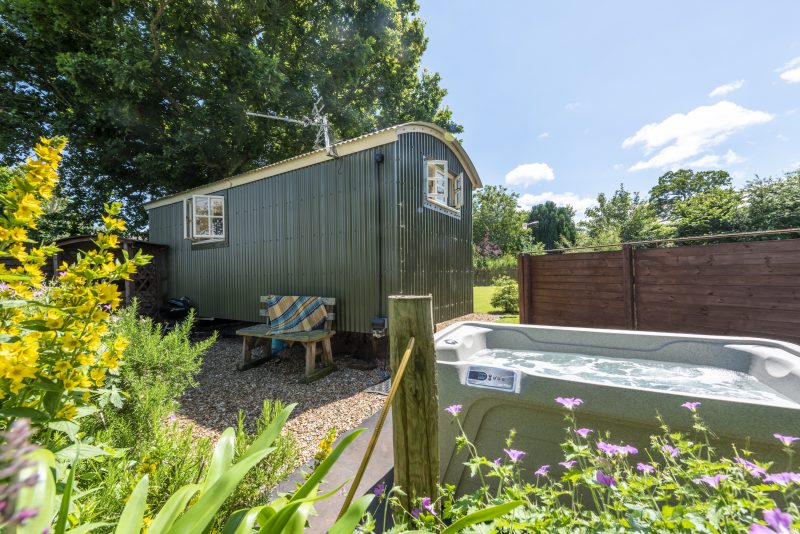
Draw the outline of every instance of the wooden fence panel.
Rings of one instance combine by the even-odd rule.
[[[714,244],[652,249],[637,249],[625,247],[620,251],[520,257],[520,301],[525,312],[521,314],[521,322],[531,324],[633,329],[726,335],[760,336],[800,343],[800,239]]]
[[[521,322],[532,324],[610,328],[625,328],[626,320],[623,291],[623,273],[621,269],[622,252],[608,252],[562,255],[522,256],[520,262],[525,266],[519,273],[524,280],[520,285],[521,301]]]

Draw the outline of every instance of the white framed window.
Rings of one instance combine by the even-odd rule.
[[[212,195],[195,195],[184,201],[184,238],[189,239],[196,243],[212,242],[224,240],[226,236],[225,219],[225,197]]]
[[[456,210],[460,210],[464,202],[464,177],[463,172],[457,175],[448,171],[448,162],[445,160],[429,160],[427,163],[427,200],[440,206]]]

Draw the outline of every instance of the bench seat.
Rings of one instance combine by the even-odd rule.
[[[300,343],[304,345],[306,365],[304,382],[310,382],[325,376],[336,369],[334,364],[331,343],[331,338],[336,332],[331,327],[336,315],[329,310],[335,306],[335,299],[327,298],[323,302],[329,311],[323,328],[298,332],[274,332],[269,324],[259,324],[237,330],[236,334],[243,337],[243,362],[237,365],[238,369],[242,371],[258,366],[273,358],[271,340],[275,339],[291,343]],[[321,368],[316,370],[316,354],[318,343],[322,348]],[[253,348],[263,347],[264,356],[253,360],[252,354]],[[260,297],[262,305],[268,301],[269,297]],[[261,310],[261,315],[267,316],[267,310]]]

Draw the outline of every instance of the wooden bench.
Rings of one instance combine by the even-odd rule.
[[[331,345],[331,337],[336,333],[333,329],[335,318],[335,298],[323,298],[327,316],[322,328],[303,332],[272,332],[269,324],[260,324],[236,330],[237,335],[243,336],[243,362],[236,367],[241,371],[247,370],[260,365],[274,358],[272,351],[272,340],[276,339],[288,342],[289,344],[300,343],[304,346],[306,365],[305,376],[303,381],[307,383],[323,377],[335,370]],[[268,320],[268,313],[266,307],[268,296],[261,296],[260,301],[260,307],[259,314]],[[321,368],[316,370],[316,356],[318,345],[322,348]],[[263,356],[254,359],[252,355],[253,349],[258,347],[263,347]]]

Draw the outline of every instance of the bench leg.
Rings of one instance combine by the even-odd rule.
[[[306,350],[306,377],[312,374],[315,368],[316,360],[316,352],[317,342],[311,342],[307,343],[304,343]]]
[[[333,357],[330,337],[329,337],[322,340],[323,352],[323,363],[327,365],[333,365]]]
[[[271,339],[266,339],[258,338],[250,336],[243,336],[243,362],[236,367],[240,371],[244,371],[261,365],[273,357],[271,347]],[[258,346],[262,346],[264,352],[263,356],[254,360],[252,357],[252,350]]]

